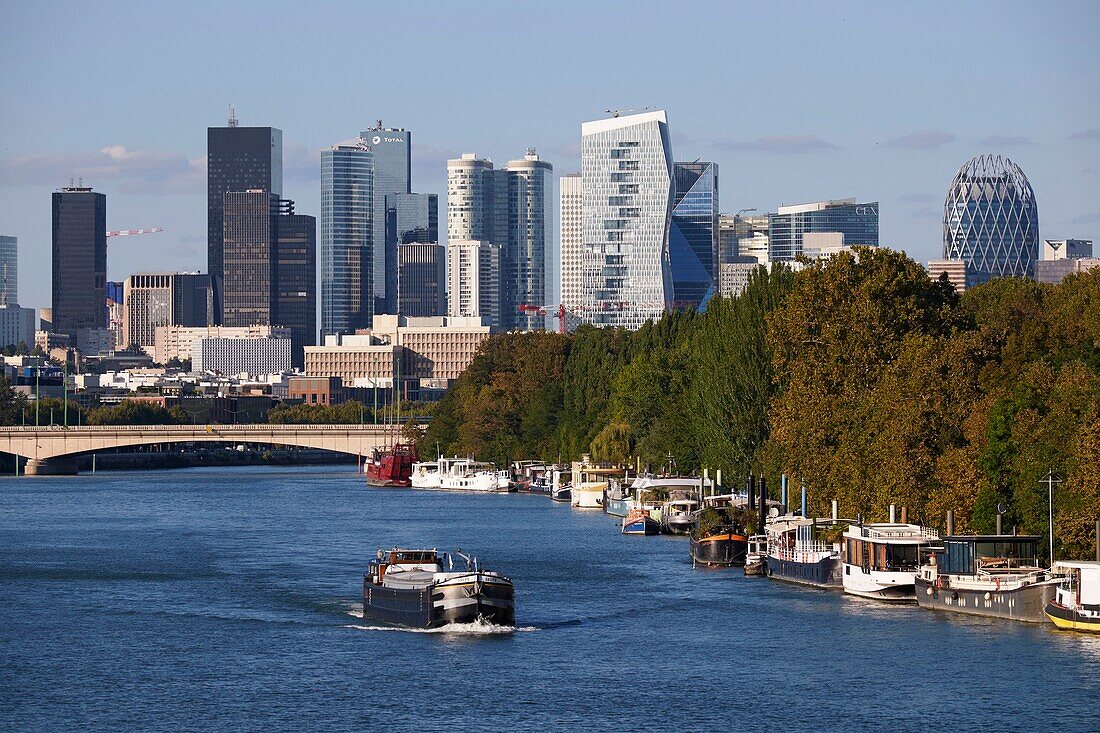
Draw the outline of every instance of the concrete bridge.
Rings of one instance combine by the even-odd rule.
[[[327,450],[354,455],[367,455],[375,448],[393,443],[395,427],[390,425],[291,425],[248,424],[240,425],[89,426],[0,427],[0,450],[29,459],[24,472],[28,475],[76,474],[76,462],[70,458],[83,454],[123,447],[180,443],[223,443],[230,444],[257,443]]]

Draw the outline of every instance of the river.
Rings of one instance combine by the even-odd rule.
[[[1097,731],[1100,727],[1100,639],[1048,627],[876,605],[834,592],[804,590],[729,570],[692,570],[683,538],[620,536],[616,520],[598,512],[574,510],[533,495],[470,495],[367,488],[352,468],[329,467],[190,469],[0,480],[0,730],[397,730],[588,731],[635,730],[1021,730]],[[462,548],[516,581],[517,631],[501,635],[473,627],[457,633],[399,631],[365,623],[358,617],[363,569],[377,548],[396,544]]]

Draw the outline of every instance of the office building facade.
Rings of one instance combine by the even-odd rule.
[[[967,263],[960,259],[929,260],[927,268],[931,280],[938,280],[945,276],[958,293],[965,292],[967,284]]]
[[[791,262],[803,254],[804,238],[808,234],[838,233],[843,235],[841,246],[861,245],[878,247],[879,243],[879,202],[858,203],[854,198],[841,199],[778,207],[777,212],[769,215],[769,259],[773,261]]]
[[[670,265],[673,284],[673,307],[680,309],[696,309],[716,290],[719,249],[719,216],[718,167],[716,163],[699,161],[690,163],[674,163],[675,191],[669,238]]]
[[[106,279],[107,257],[106,228],[106,196],[86,187],[68,187],[52,194],[53,227],[52,234],[52,321],[54,330],[76,337],[79,330],[106,328]]]
[[[585,321],[600,326],[618,326],[635,329],[650,319],[658,319],[669,305],[673,294],[669,257],[669,235],[673,202],[673,160],[667,118],[663,110],[582,123],[582,227],[584,243],[581,315]]]
[[[245,373],[253,375],[274,374],[290,371],[292,367],[292,344],[289,338],[204,338],[193,341],[191,354],[192,370],[198,372],[212,372],[224,375],[235,375]]]
[[[967,264],[967,285],[971,287],[997,277],[1015,276],[1029,277],[1034,275],[1036,262],[1040,255],[1037,207],[1034,191],[1020,167],[1002,156],[984,155],[972,159],[962,166],[952,181],[945,201],[943,221],[943,259],[961,259]]]
[[[18,283],[18,241],[16,236],[0,236],[0,305],[14,305],[19,302]]]
[[[224,197],[226,193],[263,189],[278,197],[282,195],[282,131],[271,127],[240,127],[231,109],[227,127],[208,127],[208,154],[207,158],[208,178],[208,272],[218,281],[224,279],[224,257],[223,246],[224,226],[223,215]],[[219,297],[215,303],[216,315],[220,323],[222,304]],[[215,284],[215,297],[219,296]]]
[[[374,152],[364,139],[332,146],[321,151],[321,219],[320,223],[321,331],[325,334],[350,333],[369,325],[374,312],[374,235],[375,229]]]
[[[460,158],[447,160],[447,229],[448,241],[490,241],[499,244],[507,237],[506,217],[498,210],[503,196],[498,195],[501,179],[490,160],[477,157],[475,153],[465,153]]]
[[[445,247],[436,243],[426,242],[424,243],[403,243],[398,245],[398,268],[399,276],[398,299],[398,315],[410,317],[420,317],[443,316],[447,311],[446,290],[447,286],[446,275],[447,256]]]
[[[16,304],[0,303],[0,348],[15,347],[22,345],[28,349],[33,349],[35,345],[35,333],[37,329],[37,319],[35,310],[30,308],[23,308]]]
[[[583,246],[582,221],[582,201],[581,174],[575,173],[562,176],[559,180],[559,226],[558,291],[556,301],[561,303],[570,312],[579,310],[583,292],[582,274]]]
[[[316,235],[317,225],[315,217],[293,213],[292,204],[288,211],[281,211],[276,220],[276,243],[274,257],[274,273],[273,304],[274,312],[273,325],[289,328],[291,333],[293,365],[300,368],[304,362],[304,346],[315,344],[317,339],[316,298]]]
[[[485,241],[460,241],[448,242],[448,317],[478,317],[486,325],[496,330],[501,327],[500,296],[501,246]]]
[[[1062,259],[1089,258],[1093,257],[1093,241],[1081,239],[1065,239],[1061,240],[1044,240],[1042,250],[1041,261],[1052,261]]]
[[[124,280],[122,300],[122,319],[121,338],[116,339],[119,348],[137,347],[153,355],[157,327],[173,325],[194,327],[210,325],[213,312],[213,296],[209,275],[194,273],[136,273]]]
[[[290,329],[276,326],[264,326],[256,325],[247,327],[207,326],[203,327],[181,326],[161,326],[156,329],[153,356],[155,362],[164,364],[173,359],[183,360],[190,359],[194,342],[202,338],[240,339],[261,338],[272,338],[291,339]]]
[[[395,253],[394,266],[394,277],[398,277],[399,267],[396,256],[399,245],[406,243],[438,243],[438,198],[436,194],[402,193],[387,195],[385,210],[386,246]]]
[[[278,198],[262,188],[246,191],[225,193],[223,208],[223,301],[222,324],[233,327],[272,324],[273,251],[275,239],[274,216],[277,212]]]
[[[386,215],[387,197],[392,194],[407,194],[411,192],[411,132],[402,128],[385,128],[380,119],[375,126],[360,133],[360,137],[372,149],[374,169],[372,233],[373,248],[372,257],[372,294],[374,301],[371,311],[381,313],[392,312],[396,305],[397,271],[397,254],[396,245],[400,239],[387,237]]]
[[[534,149],[529,149],[523,158],[509,161],[504,172],[507,189],[500,192],[506,195],[507,236],[502,249],[502,264],[506,270],[502,273],[501,302],[502,326],[509,329],[532,330],[545,326],[544,317],[532,312],[520,312],[519,305],[541,306],[547,303],[547,248],[553,237],[552,214],[553,166],[538,156]]]

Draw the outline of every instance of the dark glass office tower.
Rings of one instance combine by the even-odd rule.
[[[215,313],[219,323],[224,307],[216,290],[218,281],[224,279],[223,264],[223,198],[226,193],[262,189],[278,196],[282,194],[282,132],[273,127],[240,127],[231,112],[227,127],[208,127],[208,271],[215,279]]]
[[[106,276],[107,254],[106,219],[106,198],[104,194],[93,192],[90,187],[68,187],[52,194],[52,306],[54,331],[75,336],[79,329],[106,329]]]
[[[780,207],[776,213],[770,215],[769,224],[770,258],[774,261],[792,261],[803,253],[803,239],[806,234],[818,234],[839,233],[843,235],[843,246],[861,245],[879,246],[879,202],[857,203],[854,198],[843,199]]]
[[[304,367],[304,346],[316,345],[317,324],[316,315],[316,240],[317,224],[315,216],[293,214],[293,202],[284,202],[280,214],[276,219],[275,281],[274,324],[290,328],[293,353],[293,364],[300,368]]]
[[[209,274],[191,273],[174,274],[178,285],[174,290],[174,311],[177,325],[196,327],[212,325],[214,301],[214,292]]]
[[[715,162],[673,163],[675,191],[669,237],[670,268],[673,282],[673,308],[696,309],[713,293],[717,280],[719,222],[718,166]]]
[[[374,285],[375,313],[393,313],[396,305],[397,271],[396,239],[388,239],[386,229],[386,197],[392,194],[407,194],[411,192],[411,132],[401,128],[384,128],[380,119],[375,127],[361,132],[360,136],[371,148],[374,158],[373,279]],[[382,245],[393,241],[393,247]]]
[[[441,316],[447,314],[446,293],[446,250],[444,246],[434,243],[402,243],[398,245],[399,267],[398,313],[403,316],[415,317],[424,316]]]
[[[275,235],[274,217],[278,207],[278,197],[263,189],[223,193],[223,286],[224,290],[222,323],[227,326],[272,325],[273,250]]]

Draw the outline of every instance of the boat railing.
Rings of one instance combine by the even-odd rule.
[[[861,528],[861,536],[876,539],[908,539],[926,537],[929,539],[938,539],[941,537],[937,529],[922,527],[916,530],[911,527],[884,528],[868,527],[865,526]]]
[[[807,561],[807,556],[824,556],[836,552],[835,546],[824,542],[816,541],[797,541],[794,546],[789,548],[778,545],[769,548],[769,553],[778,559],[797,562]]]

